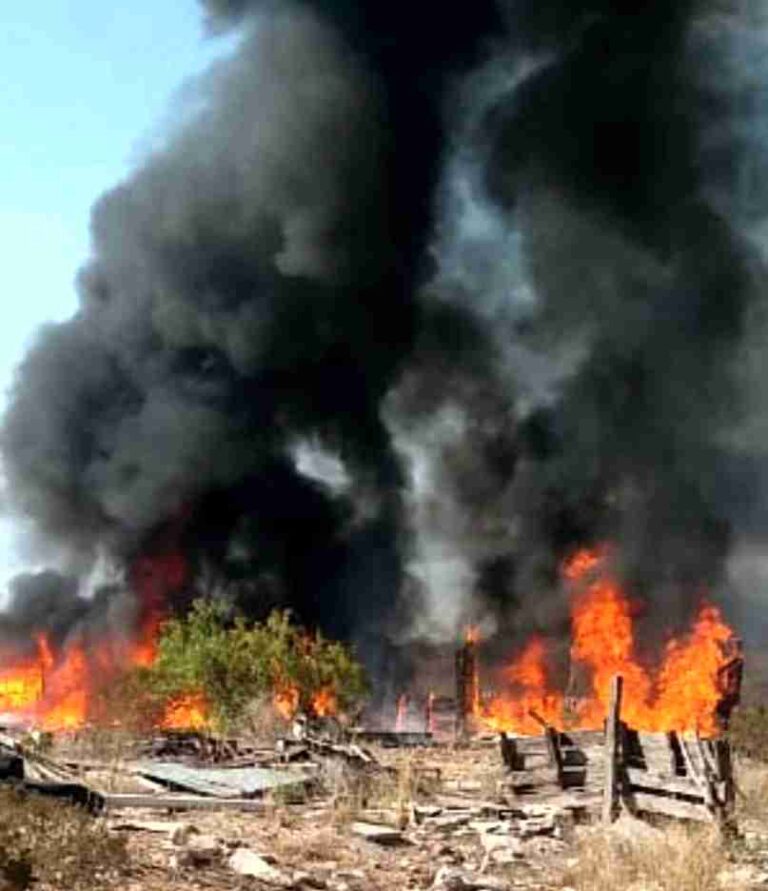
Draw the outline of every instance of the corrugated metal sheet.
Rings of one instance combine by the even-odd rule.
[[[172,788],[180,789],[203,795],[225,798],[238,797],[257,797],[273,789],[299,786],[310,781],[306,773],[290,769],[278,770],[256,767],[230,768],[198,768],[172,762],[153,762],[142,766],[137,772],[142,776]]]

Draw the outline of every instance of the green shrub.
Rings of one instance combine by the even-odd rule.
[[[241,617],[230,619],[228,606],[218,601],[197,600],[187,615],[167,622],[159,635],[157,659],[150,668],[136,671],[132,681],[138,688],[149,692],[157,703],[194,692],[202,694],[214,725],[221,730],[231,727],[244,713],[248,705],[256,699],[289,691],[296,707],[308,712],[322,710],[321,701],[331,701],[339,712],[346,713],[358,706],[367,690],[363,669],[348,646],[327,639],[319,633],[310,633],[294,624],[288,612],[275,611],[262,623],[249,623]]]

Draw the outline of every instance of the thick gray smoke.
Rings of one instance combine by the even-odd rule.
[[[506,406],[480,399],[464,367],[461,385],[442,372],[419,380],[431,393],[430,415],[411,403],[415,385],[408,373],[390,399],[392,429],[404,452],[412,457],[412,484],[424,494],[413,516],[416,548],[411,568],[425,580],[431,623],[491,615],[527,632],[534,626],[554,634],[567,622],[567,605],[556,580],[561,559],[576,546],[607,540],[617,545],[621,567],[634,595],[649,604],[647,634],[655,638],[687,620],[703,594],[722,594],[726,552],[748,513],[745,463],[764,467],[765,449],[745,446],[745,435],[766,405],[754,359],[765,354],[764,203],[758,188],[767,146],[748,132],[762,125],[766,108],[746,82],[759,46],[745,18],[670,4],[628,10],[611,6],[563,33],[554,14],[527,43],[529,52],[501,54],[465,84],[454,151],[445,171],[433,293],[477,317],[496,347],[494,374],[483,381],[508,399]],[[759,191],[744,205],[745,166]]]
[[[739,135],[748,86],[739,73],[744,27],[734,14],[692,3],[538,3],[510,0],[454,4],[319,0],[309,3],[208,0],[204,6],[212,29],[240,28],[237,49],[196,85],[195,101],[164,142],[129,179],[98,200],[92,218],[93,256],[81,273],[81,309],[71,322],[44,330],[20,369],[2,436],[7,473],[16,501],[47,533],[81,553],[108,551],[127,566],[126,580],[158,599],[211,574],[257,611],[276,603],[291,603],[304,618],[363,641],[397,630],[447,639],[468,619],[554,630],[564,618],[556,567],[572,548],[608,538],[617,543],[625,573],[639,595],[664,604],[666,622],[682,619],[703,589],[720,581],[729,540],[734,445],[727,438],[754,408],[745,397],[745,330],[764,304],[757,213],[744,217],[735,189],[744,148]],[[141,585],[135,562],[150,560],[172,568],[172,581]]]

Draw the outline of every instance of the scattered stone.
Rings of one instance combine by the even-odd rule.
[[[317,889],[326,889],[329,883],[323,878],[303,871],[293,873],[292,881],[294,887]]]
[[[544,817],[525,820],[520,822],[518,829],[520,837],[524,839],[542,835],[553,835],[557,828],[557,821],[554,813]]]
[[[211,835],[191,834],[182,848],[177,855],[177,861],[179,865],[198,866],[209,865],[220,858],[222,851],[221,847],[217,839]]]
[[[498,820],[473,820],[468,824],[470,828],[482,835],[488,833],[508,832],[510,827],[510,822]]]
[[[471,818],[471,814],[467,812],[462,814],[449,814],[431,818],[425,821],[427,825],[444,830],[453,830],[465,826],[470,823]]]
[[[266,862],[266,860],[255,852],[247,848],[238,848],[230,857],[228,861],[229,868],[240,875],[253,877],[266,884],[281,887],[290,887],[293,883],[292,879]]]
[[[400,844],[404,839],[401,831],[385,825],[367,823],[363,822],[353,822],[350,827],[352,833],[365,839],[371,841],[384,845]]]
[[[417,818],[438,817],[443,812],[443,808],[436,806],[426,806],[414,805],[414,812]]]
[[[194,825],[187,823],[182,823],[180,824],[176,824],[171,834],[171,840],[174,845],[181,846],[186,845],[190,837],[194,834],[198,833],[199,831]]]
[[[766,880],[768,880],[768,875],[748,865],[735,866],[722,870],[718,877],[718,882],[723,889],[744,888],[758,888],[766,885]]]
[[[441,867],[436,874],[432,887],[432,891],[509,891],[511,885],[507,880],[489,876],[468,872],[447,867]]]
[[[483,864],[483,868],[487,866],[490,861],[502,865],[508,865],[524,858],[523,845],[519,838],[509,835],[489,834],[480,835],[481,844],[486,854]]]

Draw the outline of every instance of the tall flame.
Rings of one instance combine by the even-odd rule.
[[[694,731],[710,736],[718,732],[717,708],[725,693],[723,671],[729,660],[728,646],[735,636],[716,607],[703,602],[688,634],[668,641],[660,664],[652,671],[637,658],[633,622],[634,606],[610,571],[608,549],[581,550],[562,566],[562,575],[571,600],[571,666],[586,675],[590,686],[573,704],[571,720],[566,721],[567,701],[563,693],[553,686],[547,674],[546,642],[535,635],[503,673],[505,691],[480,705],[479,714],[486,727],[525,734],[540,731],[540,723],[533,714],[555,727],[600,728],[606,714],[611,678],[619,673],[624,679],[623,720],[636,729],[651,731]]]

